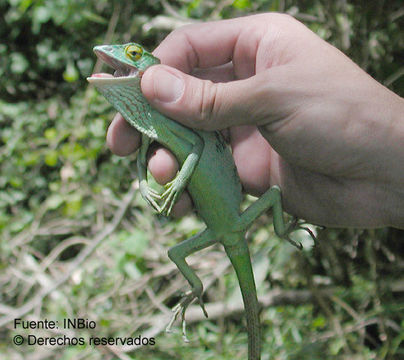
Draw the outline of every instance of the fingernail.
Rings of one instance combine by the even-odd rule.
[[[162,102],[168,103],[175,102],[182,96],[184,89],[184,84],[183,79],[175,75],[171,72],[167,70],[163,69],[156,69],[153,75],[154,85],[155,98]]]

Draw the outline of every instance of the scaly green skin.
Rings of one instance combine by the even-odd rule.
[[[290,226],[285,226],[282,213],[280,189],[276,186],[272,187],[245,211],[240,214],[241,186],[235,165],[230,150],[219,132],[209,132],[190,129],[170,119],[153,109],[142,95],[140,88],[140,77],[147,67],[159,63],[158,59],[146,51],[139,44],[131,43],[123,45],[108,45],[98,46],[93,49],[100,58],[126,76],[110,78],[94,77],[88,78],[124,118],[142,134],[142,143],[138,156],[138,169],[142,196],[159,212],[168,215],[182,191],[186,188],[190,194],[197,212],[206,224],[206,230],[168,250],[168,254],[189,283],[192,289],[176,308],[170,327],[178,314],[182,315],[184,340],[186,339],[184,314],[187,307],[194,299],[198,300],[206,315],[202,300],[203,284],[185,260],[188,255],[219,242],[222,244],[237,274],[247,315],[248,341],[248,360],[260,360],[260,338],[259,307],[248,247],[244,235],[254,220],[269,208],[273,209],[274,228],[277,235],[291,241],[288,237],[289,233],[299,227],[295,223]],[[166,185],[166,191],[161,195],[148,187],[146,172],[146,155],[149,144],[153,141],[158,142],[174,153],[181,167],[175,179]],[[137,74],[127,75],[128,68],[134,70]]]

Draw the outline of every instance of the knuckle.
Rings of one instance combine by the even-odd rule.
[[[198,31],[199,24],[187,24],[173,30],[167,37],[167,39],[173,40],[179,43],[191,43],[189,39],[190,34],[191,34]]]
[[[277,13],[277,17],[280,19],[284,20],[285,21],[293,21],[296,19],[293,16],[287,13]]]
[[[189,25],[186,25],[182,26],[173,30],[167,37],[169,39],[182,40],[184,36],[185,36],[189,29]]]
[[[210,80],[205,80],[201,82],[200,96],[198,96],[199,106],[197,121],[201,127],[207,130],[212,130],[215,123],[215,119],[217,115],[218,99],[218,84],[213,84]]]
[[[266,21],[267,20],[269,19],[273,21],[276,20],[284,20],[289,21],[293,19],[294,20],[295,18],[291,15],[287,13],[284,13],[275,12],[271,13],[263,14],[267,17]]]
[[[294,26],[294,25],[299,23],[299,21],[293,16],[289,14],[285,13],[277,13],[272,15],[276,16],[275,17],[274,20],[278,21],[279,25],[282,26]]]

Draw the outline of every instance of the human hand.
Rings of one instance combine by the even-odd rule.
[[[171,33],[153,53],[166,65],[156,65],[146,71],[142,79],[142,91],[151,104],[164,114],[190,127],[211,130],[227,128],[235,160],[241,180],[247,192],[259,195],[271,185],[278,184],[282,189],[285,208],[291,214],[322,225],[365,227],[383,225],[403,226],[403,194],[404,174],[399,165],[403,163],[403,132],[400,128],[399,118],[403,111],[403,100],[375,81],[338,50],[322,40],[299,22],[289,16],[280,14],[263,14],[236,19],[187,26]],[[139,136],[118,114],[108,131],[107,142],[115,154],[124,155],[136,149],[139,144]],[[166,149],[157,149],[149,159],[149,169],[158,182],[165,183],[175,175],[178,165],[174,157]],[[178,216],[191,207],[191,199],[185,194],[173,210]]]

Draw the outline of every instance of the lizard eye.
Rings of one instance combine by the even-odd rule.
[[[125,52],[128,57],[136,61],[140,59],[143,53],[143,49],[139,46],[135,45],[129,45],[125,48]]]

